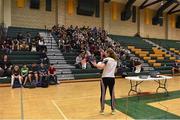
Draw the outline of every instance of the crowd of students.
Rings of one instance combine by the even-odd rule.
[[[15,82],[16,84],[18,80],[19,81],[18,85],[21,86],[26,86],[28,82],[28,85],[38,86],[45,81],[53,83],[52,81],[54,81],[54,84],[57,83],[56,70],[52,63],[49,67],[49,60],[46,54],[46,50],[47,50],[44,40],[40,35],[39,33],[33,38],[32,38],[30,33],[25,33],[27,34],[23,35],[20,33],[18,33],[16,38],[15,39],[7,38],[3,41],[1,41],[0,49],[2,60],[0,60],[0,77],[11,77],[11,85],[12,87],[16,87]],[[36,63],[28,65],[26,64],[22,65],[24,66],[12,64],[11,61],[8,56],[13,51],[24,51],[39,52],[39,62],[37,63],[41,63],[40,65]]]
[[[58,83],[56,74],[56,70],[54,66],[53,65],[52,63],[49,67],[45,66],[42,62],[39,67],[37,64],[33,64],[29,66],[25,65],[27,64],[24,65],[20,68],[19,66],[15,65],[12,71],[11,81],[11,85],[12,87],[17,86],[14,81],[17,80],[19,81],[18,85],[26,87],[27,85],[27,81],[29,86],[40,87],[48,87],[49,84],[56,84]]]
[[[129,55],[130,53],[130,51],[122,47],[119,42],[115,42],[109,38],[107,33],[104,29],[100,28],[95,28],[97,27],[92,28],[88,27],[77,27],[79,26],[74,27],[71,25],[70,27],[66,28],[63,26],[62,26],[57,25],[52,27],[52,32],[58,39],[59,47],[60,47],[62,51],[67,52],[72,51],[74,48],[77,52],[78,50],[79,55],[76,57],[76,61],[75,64],[76,68],[82,69],[93,68],[93,66],[90,61],[93,59],[95,59],[98,61],[102,61],[105,57],[105,50],[109,48],[112,48],[116,53],[118,57],[118,65],[119,67],[123,66],[130,67],[134,67],[138,66],[135,64],[131,64],[131,66],[128,66],[129,63],[126,63],[126,61],[137,61],[137,60],[130,59]],[[133,69],[132,69],[132,70],[136,71]],[[140,65],[139,63],[137,64]],[[139,62],[140,62],[139,60],[138,61]]]
[[[8,37],[4,40],[0,41],[0,47],[1,51],[5,52],[6,53],[11,53],[13,51],[25,51],[40,52],[45,51],[47,50],[44,39],[41,37],[39,33],[34,37],[33,38],[29,32],[28,32],[24,34],[20,33],[18,33],[16,38],[12,38]]]
[[[93,68],[93,66],[90,61],[92,60],[90,59],[95,59],[99,61],[103,60],[105,56],[105,50],[108,48],[112,48],[116,53],[118,57],[118,62],[119,72],[121,75],[124,71],[125,73],[126,68],[131,70],[131,72],[138,73],[142,71],[142,64],[140,60],[141,59],[131,59],[129,55],[130,53],[129,49],[124,49],[120,44],[119,42],[115,42],[111,40],[108,36],[108,34],[104,29],[100,28],[95,28],[97,27],[92,28],[84,26],[85,27],[72,26],[72,25],[68,27],[56,25],[52,27],[52,32],[58,39],[59,46],[62,51],[65,52],[72,52],[70,51],[75,50],[80,54],[78,55],[77,55],[75,64],[76,68],[80,69],[84,69]],[[175,72],[179,72],[180,70],[179,63],[175,62],[173,66],[172,67],[172,74],[174,75]]]
[[[42,81],[48,81],[49,79],[53,79],[57,82],[57,78],[55,74],[55,69],[52,64],[48,68],[49,61],[46,54],[47,48],[44,40],[39,33],[33,38],[32,38],[31,34],[27,32],[26,34],[18,33],[16,39],[8,38],[0,42],[0,49],[4,54],[0,63],[0,76],[11,76],[11,82],[12,88],[14,84],[14,80],[18,79],[20,84],[25,86],[27,82],[36,86]],[[109,38],[107,33],[104,29],[100,28],[80,27],[76,26],[76,27],[71,26],[67,28],[63,26],[56,25],[52,27],[52,34],[58,38],[58,44],[60,48],[63,52],[70,52],[75,50],[79,53],[76,59],[75,66],[79,69],[83,69],[94,68],[91,62],[92,60],[101,61],[105,58],[105,50],[109,48],[113,49],[116,53],[118,58],[118,64],[119,72],[121,75],[125,72],[126,68],[130,69],[133,72],[138,73],[142,71],[142,64],[140,59],[131,59],[129,50],[125,49],[117,42],[115,42]],[[40,65],[37,64],[27,65],[26,64],[21,67],[17,65],[12,65],[9,59],[7,54],[9,54],[13,51],[23,51],[40,52]],[[177,72],[175,71],[180,71],[179,65],[175,64],[172,68],[172,73]],[[46,65],[42,64],[45,63]]]
[[[92,58],[97,59],[97,61],[103,60],[105,56],[105,50],[110,47],[117,53],[119,58],[129,56],[127,55],[131,52],[127,50],[126,50],[117,42],[112,41],[108,36],[107,32],[103,29],[94,27],[95,28],[85,27],[77,27],[79,26],[74,27],[71,25],[70,27],[66,28],[63,26],[62,26],[57,25],[52,27],[52,32],[58,39],[59,47],[60,47],[62,51],[67,52],[72,50],[75,49],[79,54],[76,58],[76,62],[75,64],[77,68],[80,68],[85,69],[92,66],[89,61]]]
[[[0,65],[0,77],[11,77],[11,86],[14,87],[18,84],[14,85],[15,82],[13,81],[17,80],[19,81],[18,85],[26,86],[28,82],[28,85],[41,86],[42,83],[44,82],[48,83],[46,86],[50,83],[51,84],[57,84],[58,80],[57,82],[56,70],[52,63],[48,68],[48,65],[43,63],[39,64],[41,65],[34,63],[29,65],[25,64],[22,66],[21,67],[17,65],[12,65],[10,61],[8,59],[7,55],[4,55],[3,60]]]

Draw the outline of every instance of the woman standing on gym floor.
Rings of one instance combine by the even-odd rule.
[[[106,57],[103,61],[104,62],[99,62],[97,65],[96,61],[93,61],[92,64],[99,69],[103,69],[101,84],[101,96],[100,101],[101,105],[101,109],[100,113],[103,114],[104,114],[105,98],[106,90],[108,86],[109,88],[109,90],[111,98],[111,106],[112,114],[115,114],[115,98],[114,93],[115,77],[115,73],[117,65],[117,57],[114,51],[110,48],[108,49],[107,49],[105,53]]]

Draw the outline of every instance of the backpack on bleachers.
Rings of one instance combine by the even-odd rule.
[[[56,85],[57,83],[57,79],[55,77],[51,76],[50,76],[48,80],[49,85]]]
[[[42,80],[41,85],[42,88],[47,88],[49,85],[47,80]]]
[[[48,82],[49,81],[45,79],[47,78],[43,77],[42,80],[37,83],[37,87],[47,88],[49,86]]]
[[[12,87],[13,88],[21,88],[21,85],[18,79],[16,79],[15,78],[14,83]]]
[[[32,83],[28,82],[24,85],[24,88],[36,88],[36,85]]]

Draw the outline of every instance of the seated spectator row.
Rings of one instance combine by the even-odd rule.
[[[9,37],[2,41],[0,41],[0,48],[3,52],[8,53],[10,53],[12,51],[30,51],[34,52],[39,51],[46,51],[47,48],[46,47],[44,40],[39,34],[39,33],[34,37],[36,38],[31,38],[31,34],[30,33],[26,33],[28,34],[24,37],[21,33],[18,33],[16,38],[11,38]]]
[[[49,66],[49,62],[48,58],[46,54],[46,50],[47,50],[44,40],[40,35],[38,32],[35,37],[31,37],[31,34],[28,32],[25,34],[18,33],[16,37],[11,38],[10,36],[6,38],[2,39],[4,40],[0,42],[0,77],[4,77],[8,78],[11,77],[11,82],[12,88],[17,81],[18,80],[19,81],[19,85],[22,84],[26,86],[27,80],[30,85],[31,85],[32,81],[32,77],[30,71],[30,70],[34,64],[38,64],[43,63],[41,64],[46,64],[46,66]],[[40,72],[37,72],[37,76],[35,73],[34,77],[36,81],[35,83],[41,79]],[[23,71],[26,72],[26,75],[23,74]],[[37,84],[34,84],[34,86],[37,86]],[[47,75],[49,76],[48,72]],[[28,71],[28,75],[27,73]],[[14,81],[15,79],[15,83]]]
[[[53,65],[52,63],[50,66],[51,67],[45,66],[42,62],[40,65],[36,64],[28,65],[24,64],[23,66],[14,65],[14,66],[11,71],[12,71],[11,80],[11,84],[12,88],[21,87],[21,86],[28,87],[48,87],[49,84],[57,84],[56,70]]]
[[[138,37],[133,37],[121,36],[111,35],[111,37],[115,40],[120,42],[123,46],[128,48],[131,52],[143,60],[156,70],[163,74],[173,74],[173,67],[176,63],[179,58],[175,56],[169,52],[167,51],[166,53],[165,51],[160,49],[160,47],[157,48],[150,44],[144,41],[142,38]],[[170,49],[173,50],[176,54],[178,51],[176,50],[180,48],[177,47],[178,43],[177,41],[169,41],[168,39],[166,44],[166,40],[154,40],[152,41],[158,44],[158,45],[162,45],[161,42],[162,41],[162,43],[168,45],[166,46],[161,46],[167,48],[168,51],[174,44],[174,47],[177,49]],[[167,44],[169,43],[170,45]]]

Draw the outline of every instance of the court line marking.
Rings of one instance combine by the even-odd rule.
[[[69,120],[68,119],[59,107],[54,100],[51,100],[52,103],[56,108],[61,115],[62,115],[65,120]]]
[[[21,86],[20,91],[20,99],[21,111],[21,120],[24,120],[24,112],[23,99],[23,90]]]

